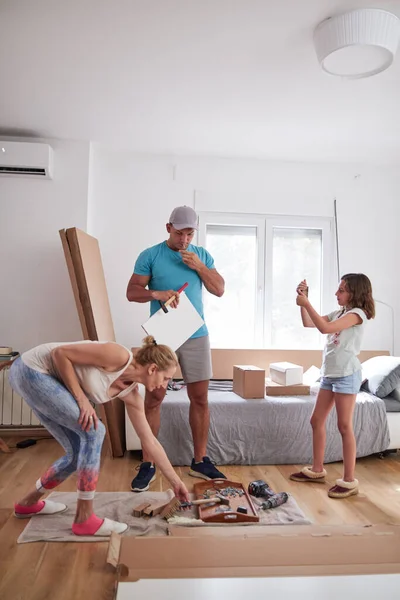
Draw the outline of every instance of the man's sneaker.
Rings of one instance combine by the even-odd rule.
[[[150,485],[156,478],[156,469],[151,462],[144,462],[139,466],[135,468],[139,471],[136,477],[132,480],[131,485],[131,490],[135,492],[143,492],[148,490]]]
[[[196,463],[194,459],[192,460],[191,467],[189,471],[189,475],[207,480],[220,479],[226,479],[226,477],[223,473],[218,470],[208,457],[203,457],[203,461]]]

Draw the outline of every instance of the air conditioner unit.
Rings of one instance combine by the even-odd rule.
[[[27,142],[20,142],[0,141],[0,175],[27,176],[32,176],[52,179],[53,173],[53,150],[47,143]]]

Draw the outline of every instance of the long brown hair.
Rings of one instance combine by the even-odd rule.
[[[349,273],[341,277],[341,280],[345,282],[346,288],[350,295],[350,299],[348,304],[348,308],[359,308],[363,310],[366,315],[368,320],[375,318],[375,303],[372,294],[372,286],[369,278],[365,274],[359,273]]]
[[[160,371],[164,371],[173,366],[178,366],[178,360],[174,351],[169,347],[165,345],[158,345],[153,336],[148,336],[144,338],[142,347],[137,351],[134,358],[137,363],[143,366],[150,364],[155,364]]]

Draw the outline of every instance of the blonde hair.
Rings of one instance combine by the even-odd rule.
[[[144,338],[142,347],[135,353],[135,362],[142,366],[150,364],[155,364],[160,371],[164,371],[173,366],[177,367],[178,361],[176,354],[171,348],[165,345],[158,345],[155,340],[154,337],[149,335]]]
[[[370,280],[365,274],[359,273],[349,273],[342,276],[341,280],[345,282],[346,288],[350,295],[350,298],[348,308],[361,308],[365,313],[368,320],[375,318],[375,305],[372,293],[372,286]]]

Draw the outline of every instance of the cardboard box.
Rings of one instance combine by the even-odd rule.
[[[265,370],[252,365],[234,365],[233,370],[233,392],[246,399],[257,399],[265,397]]]
[[[272,381],[281,385],[295,385],[303,383],[303,367],[289,362],[277,362],[275,363],[271,363],[269,367],[270,371],[270,378]]]
[[[221,527],[187,528],[180,538],[177,530],[172,537],[125,537],[112,534],[109,546],[107,562],[117,569],[121,576],[130,582],[142,579],[240,577],[270,577],[378,574],[400,573],[400,525],[350,526],[263,526],[228,526],[223,527],[224,535],[220,535]],[[254,527],[258,532],[252,535]],[[199,533],[208,530],[206,535]]]
[[[310,386],[301,384],[293,385],[281,385],[272,381],[268,377],[266,380],[266,396],[293,396],[310,395]]]

